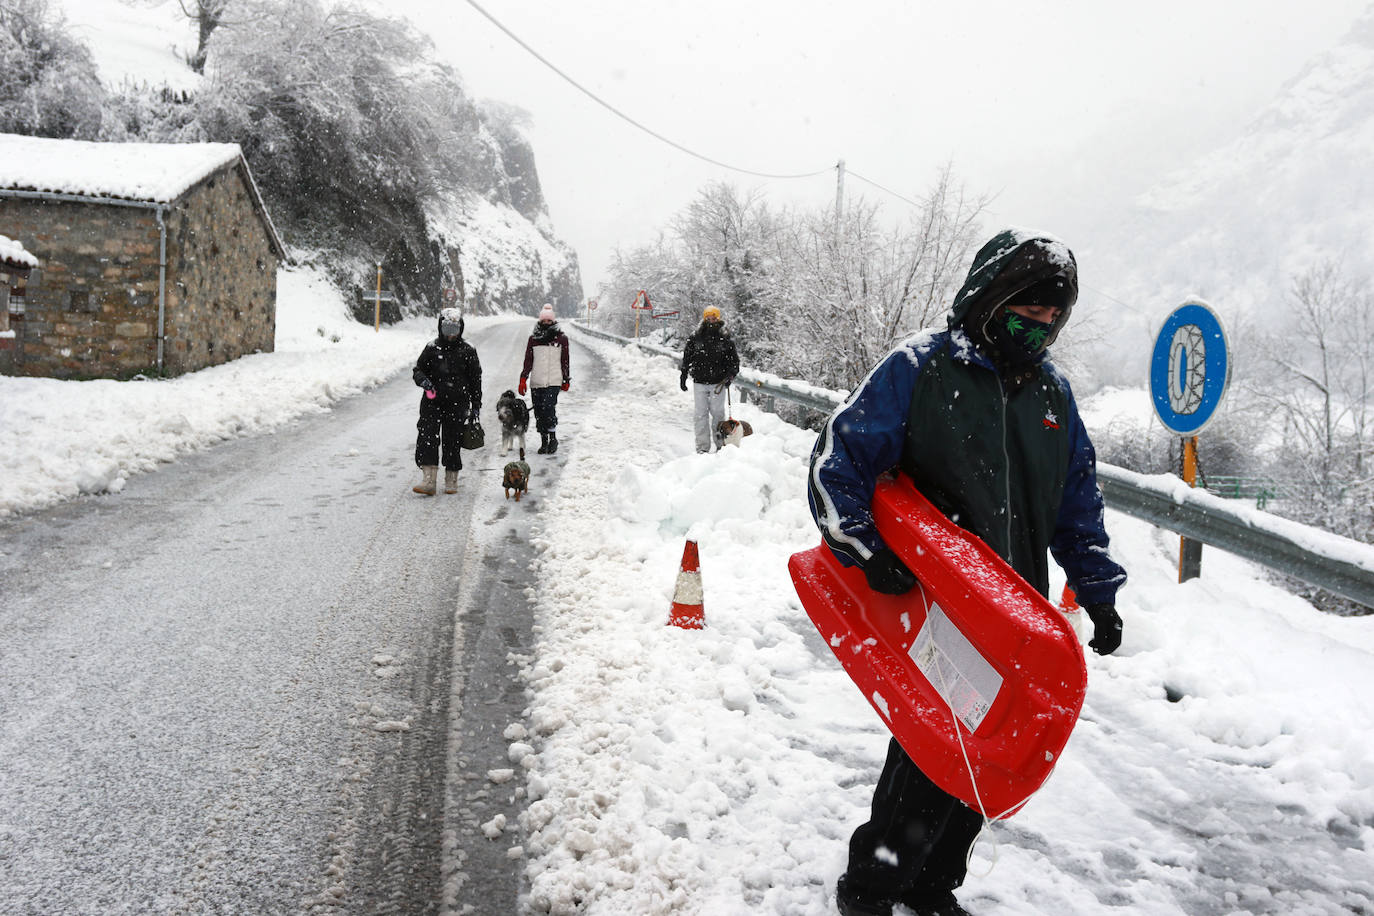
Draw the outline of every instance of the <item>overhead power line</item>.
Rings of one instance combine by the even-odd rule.
[[[528,44],[474,0],[465,0],[468,4],[528,53],[593,101],[621,119],[654,138],[692,157],[712,165],[732,171],[768,179],[781,179],[786,180],[811,178],[842,168],[840,164],[809,172],[792,174],[768,173],[736,166],[699,153],[657,132],[621,111],[578,82]],[[846,174],[918,209],[923,205],[851,169],[844,168]],[[1134,311],[1138,310],[1100,290],[1093,290],[1108,299]]]
[[[919,209],[921,208],[921,204],[902,195],[850,169],[846,168],[846,174],[880,190]]]
[[[658,133],[618,109],[579,83],[539,53],[493,16],[474,0],[466,0],[470,5],[521,47],[563,79],[597,103],[636,128],[688,155],[713,165],[733,171],[769,179],[799,179],[819,176],[833,170],[834,166],[806,173],[794,174],[772,174],[738,167],[701,154]]]

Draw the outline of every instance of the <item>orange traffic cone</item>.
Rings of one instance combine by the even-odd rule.
[[[1076,595],[1066,582],[1063,589],[1058,607],[1059,612],[1063,613],[1081,642],[1084,634],[1083,617],[1082,610],[1076,599]]]
[[[698,547],[696,541],[688,539],[686,543],[676,584],[668,624],[687,629],[702,629],[704,624],[703,588],[699,565]]]

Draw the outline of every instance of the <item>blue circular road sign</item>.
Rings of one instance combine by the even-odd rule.
[[[1151,396],[1158,417],[1169,432],[1184,437],[1194,436],[1211,420],[1224,395],[1229,378],[1230,365],[1226,338],[1218,317],[1206,303],[1194,300],[1182,305],[1166,319],[1156,339],[1152,354],[1149,373]]]

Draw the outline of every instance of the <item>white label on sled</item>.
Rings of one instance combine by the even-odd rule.
[[[921,671],[971,732],[975,731],[991,707],[1003,682],[1002,676],[994,669],[936,604],[932,603],[926,619],[909,651],[910,656]]]

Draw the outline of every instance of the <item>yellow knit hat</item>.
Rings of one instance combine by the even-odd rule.
[[[722,314],[721,309],[713,305],[705,308],[703,312],[703,319],[719,321],[722,319]]]

